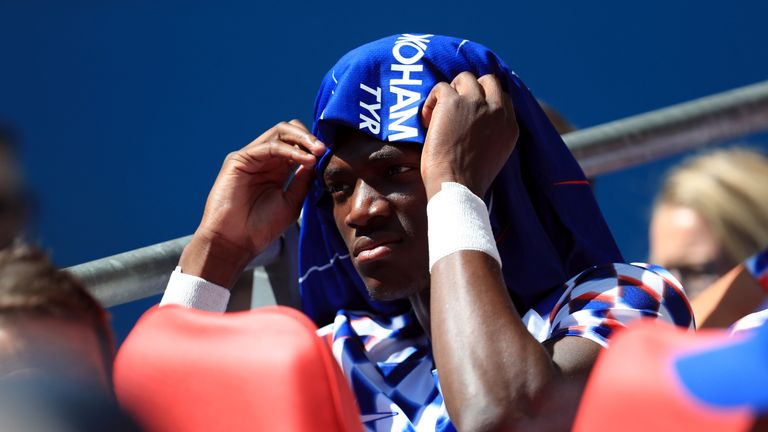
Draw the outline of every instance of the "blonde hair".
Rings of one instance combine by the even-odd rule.
[[[654,206],[671,205],[687,207],[697,212],[707,223],[721,247],[726,259],[730,260],[733,265],[768,246],[768,158],[758,152],[741,148],[730,148],[702,154],[688,159],[669,173]]]

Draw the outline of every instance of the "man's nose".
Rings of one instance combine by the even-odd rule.
[[[344,221],[348,226],[357,228],[367,226],[373,224],[377,220],[382,220],[387,216],[391,214],[391,203],[387,197],[368,184],[364,181],[360,180],[352,196],[352,206]]]

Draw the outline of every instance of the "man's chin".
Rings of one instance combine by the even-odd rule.
[[[385,283],[379,280],[365,279],[364,280],[367,290],[372,299],[378,301],[393,301],[406,299],[416,294],[429,285],[420,286],[412,282],[404,283]]]

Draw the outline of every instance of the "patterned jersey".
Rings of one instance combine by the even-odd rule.
[[[367,313],[343,310],[338,312],[335,322],[319,330],[319,334],[332,337],[333,353],[346,375],[357,398],[364,425],[368,431],[455,431],[448,417],[441,392],[429,341],[413,313],[384,318]],[[564,284],[561,297],[551,306],[532,309],[522,319],[533,336],[541,342],[568,336],[585,337],[605,347],[612,332],[616,329],[643,317],[661,320],[689,329],[694,327],[691,309],[679,283],[664,268],[642,264],[614,264],[591,267]]]

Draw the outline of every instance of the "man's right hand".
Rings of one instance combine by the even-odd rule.
[[[300,121],[295,120],[276,125],[245,147],[228,155],[209,194],[202,220],[189,245],[184,249],[180,262],[183,273],[194,275],[228,288],[232,286],[247,263],[281,235],[298,218],[303,201],[309,189],[316,160],[325,153],[325,145],[314,137]],[[283,189],[297,166],[298,168],[288,188]]]
[[[490,74],[477,78],[469,72],[462,72],[449,84],[444,82],[436,84],[427,97],[421,113],[423,123],[427,130],[421,160],[421,172],[428,198],[440,191],[443,182],[456,182],[468,187],[476,196],[483,197],[513,151],[519,135],[519,129],[511,99],[504,91],[498,78]]]

